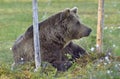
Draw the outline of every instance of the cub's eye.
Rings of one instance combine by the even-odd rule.
[[[79,25],[80,25],[80,22],[78,20],[76,24]]]

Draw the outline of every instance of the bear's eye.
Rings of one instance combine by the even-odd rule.
[[[79,25],[80,25],[80,22],[78,20],[76,24]]]

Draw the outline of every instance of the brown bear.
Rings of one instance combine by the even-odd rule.
[[[80,57],[80,54],[83,54],[87,52],[82,48],[77,45],[72,43],[71,41],[74,39],[79,39],[83,37],[85,37],[89,35],[91,31],[91,29],[86,26],[79,21],[79,17],[77,13],[78,9],[76,7],[71,9],[66,9],[63,11],[59,12],[56,14],[43,21],[39,23],[39,27],[40,43],[41,45],[40,49],[42,61],[48,62],[52,64],[53,66],[57,68],[58,71],[64,71],[68,69],[72,64],[71,61],[75,59]],[[33,25],[31,25],[26,31],[23,35],[22,35],[16,40],[14,45],[12,48],[15,64],[15,65],[21,63],[29,61],[33,61],[34,59],[33,34]],[[72,59],[67,58],[66,53],[69,53],[72,57]]]

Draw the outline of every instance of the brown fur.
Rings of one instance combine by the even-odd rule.
[[[77,14],[77,8],[72,8],[74,9],[67,9],[56,14],[50,17],[44,21],[40,23],[39,22],[39,27],[40,33],[39,31],[40,36],[41,52],[42,61],[46,61],[52,64],[59,70],[63,71],[67,69],[71,64],[64,54],[62,50],[65,50],[67,45],[68,45],[69,48],[69,42],[74,39],[78,39],[82,37],[88,36],[90,34],[91,30],[91,29],[87,27],[81,23],[80,24],[79,18]],[[18,38],[15,43],[12,49],[13,50],[14,56],[15,64],[20,64],[18,63],[29,61],[33,61],[34,59],[33,39],[33,26],[30,26],[25,33]],[[68,67],[66,69],[64,64],[67,64]],[[58,65],[60,66],[59,68]],[[62,64],[60,65],[58,64]]]

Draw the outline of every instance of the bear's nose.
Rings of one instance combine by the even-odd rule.
[[[87,31],[86,36],[89,36],[92,31],[93,30],[89,28]]]
[[[88,32],[91,33],[92,31],[92,29],[89,29]]]

